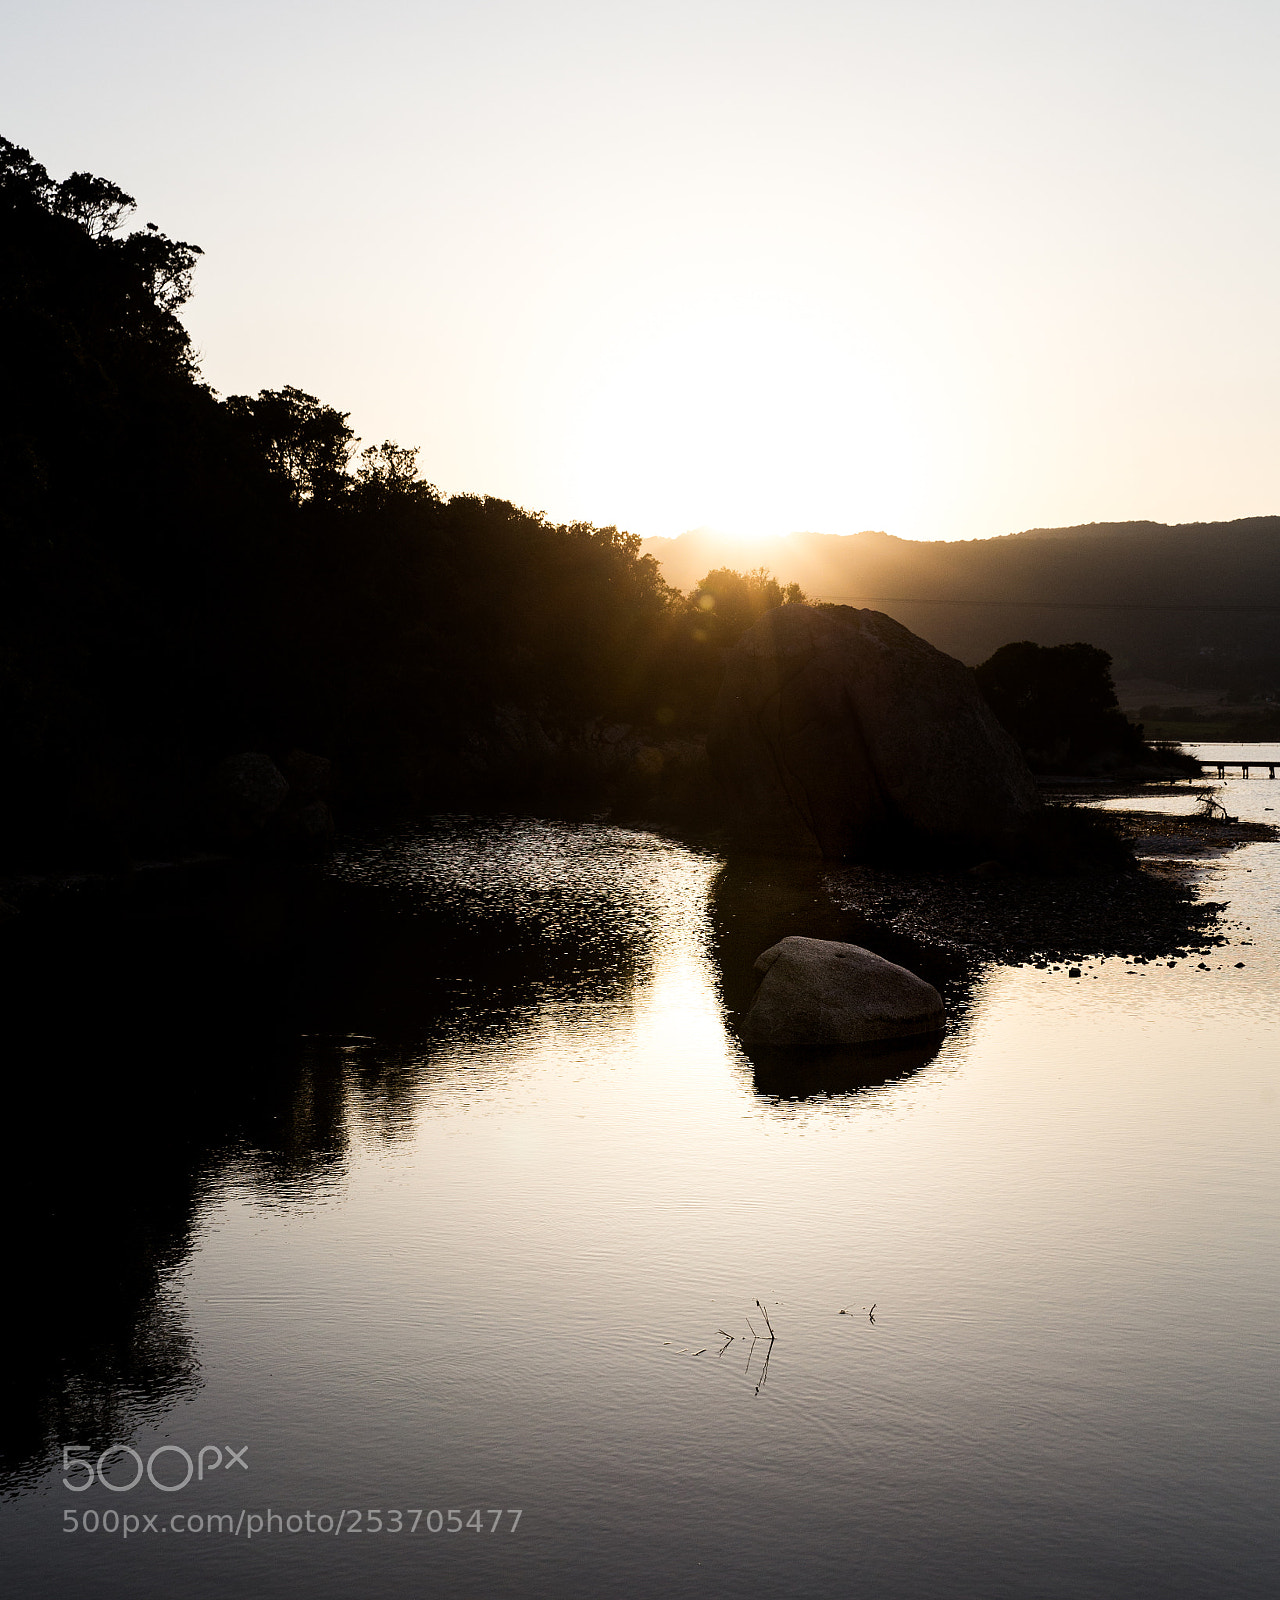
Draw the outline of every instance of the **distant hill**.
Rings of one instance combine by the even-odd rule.
[[[668,581],[686,590],[713,566],[765,565],[783,582],[798,582],[810,597],[881,609],[947,652],[975,665],[1003,643],[1026,638],[1045,645],[1085,640],[1111,652],[1117,676],[1147,676],[1191,686],[1275,681],[1280,675],[1280,515],[1213,523],[1171,525],[1142,521],[1032,530],[982,541],[908,541],[874,530],[846,536],[802,532],[744,547],[703,529],[673,539],[649,538],[642,549],[659,560]]]

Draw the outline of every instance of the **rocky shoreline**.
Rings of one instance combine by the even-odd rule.
[[[849,916],[952,961],[1047,965],[1101,956],[1125,957],[1139,962],[1201,955],[1231,939],[1223,921],[1224,903],[1199,898],[1198,869],[1244,844],[1280,837],[1280,830],[1270,825],[1195,815],[1182,815],[1140,810],[1141,788],[1117,797],[1113,789],[1100,789],[1086,797],[1134,798],[1135,809],[1104,813],[1133,848],[1139,870],[1121,875],[1035,876],[1002,872],[916,872],[872,866],[843,866],[825,871],[822,882],[834,905]],[[1195,794],[1195,790],[1160,790],[1161,794]]]
[[[1200,897],[1199,879],[1204,867],[1245,843],[1280,837],[1280,830],[1267,824],[1142,810],[1145,796],[1196,795],[1196,789],[1136,788],[1118,795],[1114,787],[1101,785],[1071,798],[1133,798],[1133,808],[1104,813],[1134,852],[1138,870],[1040,876],[987,862],[975,868],[820,862],[729,853],[715,893],[717,918],[728,937],[744,936],[748,967],[760,950],[790,934],[849,940],[937,976],[939,980],[986,962],[1047,965],[1109,955],[1141,961],[1185,959],[1229,942],[1223,903]],[[10,932],[90,916],[188,916],[265,878],[288,897],[325,874],[321,862],[273,863],[210,853],[164,862],[140,863],[128,872],[16,876],[0,882],[0,921]],[[729,842],[717,831],[672,827],[665,817],[617,817],[620,824],[668,833],[700,848],[722,853]]]

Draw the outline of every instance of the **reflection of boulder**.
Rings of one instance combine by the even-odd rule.
[[[861,947],[836,941],[790,936],[764,952],[754,965],[765,976],[742,1026],[742,1038],[749,1044],[796,1048],[850,1045],[937,1033],[943,1026],[943,1005],[937,990],[913,973]]]
[[[904,1078],[922,1069],[935,1059],[942,1045],[943,1033],[937,1032],[910,1039],[823,1050],[786,1050],[771,1046],[749,1045],[746,1052],[752,1065],[755,1091],[760,1095],[785,1100],[802,1100],[818,1095],[835,1096],[855,1093]]]
[[[1016,746],[984,701],[969,670],[883,614],[840,606],[791,606],[767,613],[730,652],[707,743],[714,773],[732,804],[735,824],[747,842],[765,850],[820,852],[829,857],[855,856],[883,832],[905,828],[939,838],[990,839],[1022,823],[1038,804],[1035,785]]]

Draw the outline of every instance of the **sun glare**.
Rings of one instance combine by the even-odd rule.
[[[925,482],[928,433],[895,354],[843,329],[824,327],[790,308],[716,305],[633,323],[582,387],[570,475],[582,504],[615,508],[609,514],[641,534],[670,534],[701,522],[749,541],[800,528],[845,532],[870,525],[890,528],[917,521]]]

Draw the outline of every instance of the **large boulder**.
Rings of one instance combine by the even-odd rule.
[[[765,851],[812,852],[835,858],[856,856],[887,831],[904,829],[941,838],[992,841],[1018,827],[1039,804],[1034,781],[1014,741],[987,707],[969,670],[884,614],[842,606],[790,605],[768,612],[730,650],[707,744],[711,765],[743,842]]]
[[[269,755],[257,752],[243,752],[225,758],[215,769],[212,776],[212,795],[215,827],[220,835],[238,843],[256,837],[284,804],[289,794],[289,783]]]
[[[795,1049],[820,1048],[916,1037],[938,1032],[944,1025],[943,1005],[937,990],[913,973],[861,947],[836,941],[790,936],[765,951],[754,964],[764,977],[740,1030],[746,1044]]]
[[[280,769],[289,786],[288,798],[290,805],[304,807],[327,796],[332,786],[333,776],[332,764],[329,759],[294,747],[282,760]]]
[[[216,836],[226,843],[279,854],[320,854],[331,845],[335,832],[334,817],[324,796],[333,782],[329,759],[294,749],[283,760],[283,773],[268,754],[246,751],[222,760],[212,775],[212,821]]]

